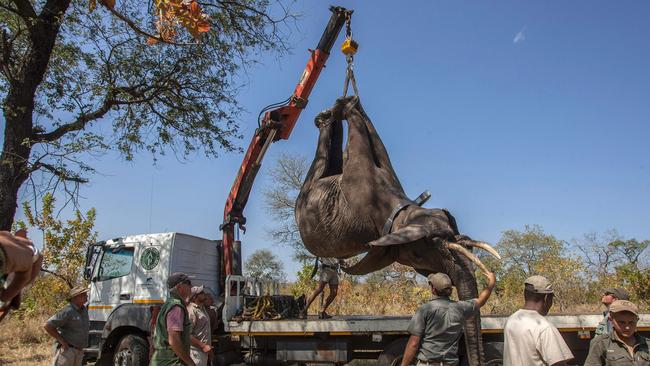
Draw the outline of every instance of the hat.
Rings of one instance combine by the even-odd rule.
[[[613,302],[612,303],[609,308],[610,313],[615,313],[622,312],[626,311],[638,316],[638,308],[635,304],[630,301],[626,300],[617,300]]]
[[[201,286],[193,286],[191,290],[191,294],[190,298],[192,298],[196,296],[201,293],[202,293],[206,292],[204,291],[205,289],[203,285],[199,285]]]
[[[69,300],[81,294],[86,293],[89,291],[89,290],[90,289],[85,286],[77,286],[73,288],[72,288],[69,293],[68,300]]]
[[[610,295],[614,296],[617,300],[629,300],[629,294],[625,289],[621,288],[607,288],[602,291],[606,295]]]
[[[167,285],[169,289],[173,288],[177,285],[184,282],[191,282],[189,278],[193,278],[193,276],[188,276],[187,274],[180,272],[175,272],[169,276],[167,281]]]
[[[525,290],[531,293],[546,294],[550,294],[554,293],[552,286],[548,279],[542,276],[538,275],[533,276],[529,277],[524,282],[525,286]]]
[[[447,275],[443,273],[433,273],[429,275],[428,274],[427,278],[432,287],[437,290],[443,290],[452,287],[452,283],[448,275]]]

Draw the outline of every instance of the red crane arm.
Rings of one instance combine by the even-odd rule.
[[[220,228],[223,232],[223,275],[236,274],[241,274],[241,263],[233,263],[233,249],[235,225],[238,225],[245,230],[246,219],[243,214],[253,183],[261,165],[262,160],[270,144],[281,139],[288,139],[302,111],[308,102],[308,98],[324,66],[333,45],[344,23],[351,15],[353,11],[340,7],[330,7],[332,14],[328,24],[315,50],[310,50],[310,57],[297,85],[287,105],[266,112],[260,126],[257,130],[249,146],[227,199],[224,211],[224,221]]]

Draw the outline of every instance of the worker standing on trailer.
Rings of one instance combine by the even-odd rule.
[[[329,285],[329,294],[325,301],[324,301],[318,314],[318,319],[330,319],[331,317],[326,311],[337,295],[338,292],[339,278],[338,272],[341,265],[345,263],[344,261],[334,258],[319,258],[320,263],[319,270],[320,271],[318,284],[316,288],[308,298],[305,308],[301,311],[300,316],[302,318],[306,318],[309,307],[319,294],[321,294],[324,290],[326,285]]]
[[[190,277],[184,273],[176,272],[169,276],[167,283],[169,291],[169,295],[166,301],[161,308],[156,320],[156,324],[153,335],[153,341],[154,351],[151,360],[151,366],[179,366],[183,365],[192,366],[197,366],[190,356],[190,345],[191,325],[188,312],[186,308],[186,300],[190,297],[192,287]]]
[[[496,283],[496,276],[488,271],[487,276],[488,281],[487,286],[480,294],[478,298],[464,301],[455,301],[448,299],[452,292],[452,282],[448,275],[441,273],[430,274],[427,278],[433,295],[433,299],[419,307],[409,324],[408,331],[411,335],[406,346],[401,365],[408,366],[417,354],[417,366],[454,366],[459,363],[458,350],[458,341],[463,331],[463,325],[464,321],[475,315],[488,300]]]

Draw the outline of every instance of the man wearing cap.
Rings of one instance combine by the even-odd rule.
[[[151,360],[150,366],[179,366],[183,365],[192,366],[196,366],[190,355],[190,344],[191,326],[185,300],[190,297],[192,287],[190,277],[184,273],[176,272],[169,276],[167,282],[169,293],[167,300],[162,306],[156,320],[156,325],[153,335],[153,341],[154,351]]]
[[[419,307],[409,324],[408,331],[411,335],[406,346],[401,365],[405,366],[410,365],[413,358],[417,356],[417,366],[454,366],[459,363],[458,350],[458,341],[463,331],[463,325],[464,321],[475,315],[487,301],[496,283],[496,276],[488,271],[487,275],[488,281],[487,286],[480,294],[478,298],[464,301],[455,301],[448,299],[452,292],[452,283],[449,277],[443,273],[430,274],[427,278],[433,295],[433,299]]]
[[[610,306],[614,301],[619,300],[629,300],[629,294],[625,289],[621,288],[608,288],[603,291],[603,295],[601,299],[602,304],[606,306],[606,310],[603,314],[604,318],[597,326],[595,332],[595,336],[603,334],[607,334],[611,333],[612,329],[612,324],[608,316]]]
[[[544,276],[531,276],[525,280],[524,296],[525,300],[524,307],[513,314],[507,319],[504,329],[504,335],[503,366],[509,366],[540,366],[567,365],[567,361],[574,357],[558,330],[545,318],[553,304],[554,291],[551,284]]]
[[[53,366],[81,366],[83,357],[83,348],[88,347],[89,329],[89,320],[87,308],[85,305],[88,299],[87,293],[89,289],[84,286],[78,286],[70,290],[68,299],[69,303],[47,321],[43,326],[46,332],[56,340],[55,345],[55,352],[53,362]]]
[[[609,317],[613,327],[613,331],[608,334],[602,334],[594,338],[591,343],[589,353],[585,362],[584,366],[616,366],[620,365],[641,366],[650,366],[649,340],[636,333],[639,318],[638,313],[638,307],[632,302],[625,300],[615,300],[609,307]]]
[[[187,307],[190,321],[192,325],[191,336],[191,346],[190,355],[197,366],[207,366],[212,353],[211,331],[210,318],[205,307],[205,303],[208,298],[203,285],[192,287],[190,302]]]

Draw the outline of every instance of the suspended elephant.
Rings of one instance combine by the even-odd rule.
[[[478,242],[460,234],[454,218],[447,210],[423,208],[407,197],[393,169],[386,149],[357,97],[338,98],[333,107],[320,113],[314,120],[320,131],[316,154],[296,202],[296,219],[304,246],[313,254],[320,257],[348,258],[365,252],[363,259],[343,270],[349,274],[363,275],[383,268],[395,262],[410,266],[423,275],[440,272],[448,274],[457,289],[460,299],[477,298],[478,292],[472,262],[485,272],[486,268],[471,251],[471,247],[479,247],[498,257],[497,252],[486,243]],[[471,365],[481,365],[483,357],[480,329],[480,318],[478,314],[465,324],[467,355]],[[343,120],[348,124],[347,146],[343,151]]]

